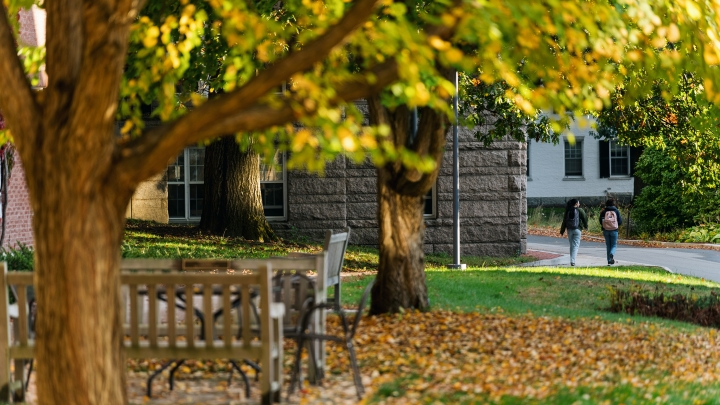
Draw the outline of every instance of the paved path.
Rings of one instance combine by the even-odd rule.
[[[650,248],[631,246],[619,244],[616,253],[615,257],[619,265],[626,265],[637,264],[663,267],[669,271],[676,273],[698,277],[720,282],[720,251],[693,249],[659,248]],[[564,254],[563,257],[536,262],[535,265],[569,265],[569,244],[567,238],[556,238],[532,235],[528,235],[528,249]],[[607,266],[605,244],[601,242],[594,242],[582,241],[579,250],[576,265],[581,266]]]

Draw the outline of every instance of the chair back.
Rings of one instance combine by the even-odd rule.
[[[341,288],[341,283],[340,276],[344,263],[344,258],[350,236],[350,228],[346,227],[343,232],[333,234],[331,230],[327,230],[325,238],[324,249],[327,255],[327,266],[326,287],[334,286],[334,295],[333,300],[336,308],[340,308]]]

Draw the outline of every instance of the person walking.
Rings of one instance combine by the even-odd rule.
[[[605,204],[605,208],[600,213],[599,220],[603,230],[604,239],[606,244],[607,258],[608,266],[616,263],[614,256],[616,251],[618,239],[618,227],[623,224],[621,215],[619,211],[615,206],[615,203],[613,199],[608,199]]]
[[[560,235],[562,236],[565,232],[567,230],[570,247],[570,265],[575,266],[577,254],[579,248],[581,237],[581,229],[588,229],[587,214],[579,207],[580,203],[578,199],[573,198],[567,202],[563,219],[560,229]]]

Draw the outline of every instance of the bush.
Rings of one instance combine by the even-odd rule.
[[[34,269],[34,252],[32,248],[22,243],[18,242],[18,248],[11,248],[7,249],[0,247],[0,261],[4,261],[7,262],[9,270],[24,270],[29,271]]]
[[[720,243],[720,224],[708,224],[706,225],[701,225],[683,230],[679,235],[677,239],[678,242],[714,243]]]
[[[694,296],[689,297],[681,294],[666,295],[662,293],[651,293],[646,291],[632,290],[622,290],[610,286],[610,306],[608,310],[612,312],[663,318],[687,322],[708,327],[720,328],[720,298],[714,291],[707,296],[700,297]]]

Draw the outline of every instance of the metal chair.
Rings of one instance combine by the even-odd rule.
[[[297,349],[291,379],[289,394],[293,393],[296,385],[301,376],[300,366],[302,351],[307,341],[331,341],[342,343],[348,351],[358,397],[360,400],[364,394],[364,390],[357,362],[353,341],[354,336],[356,332],[366,303],[375,280],[373,279],[365,289],[356,312],[354,322],[350,325],[346,316],[346,311],[339,305],[339,301],[334,300],[329,302],[321,303],[313,303],[303,314],[299,330],[297,332]],[[316,310],[322,310],[327,309],[332,310],[337,313],[341,320],[341,324],[343,328],[343,336],[331,335],[324,333],[316,333],[309,330],[309,325],[311,317]],[[311,361],[315,361],[315,357],[311,351],[309,358]],[[307,345],[312,352],[313,344]]]

